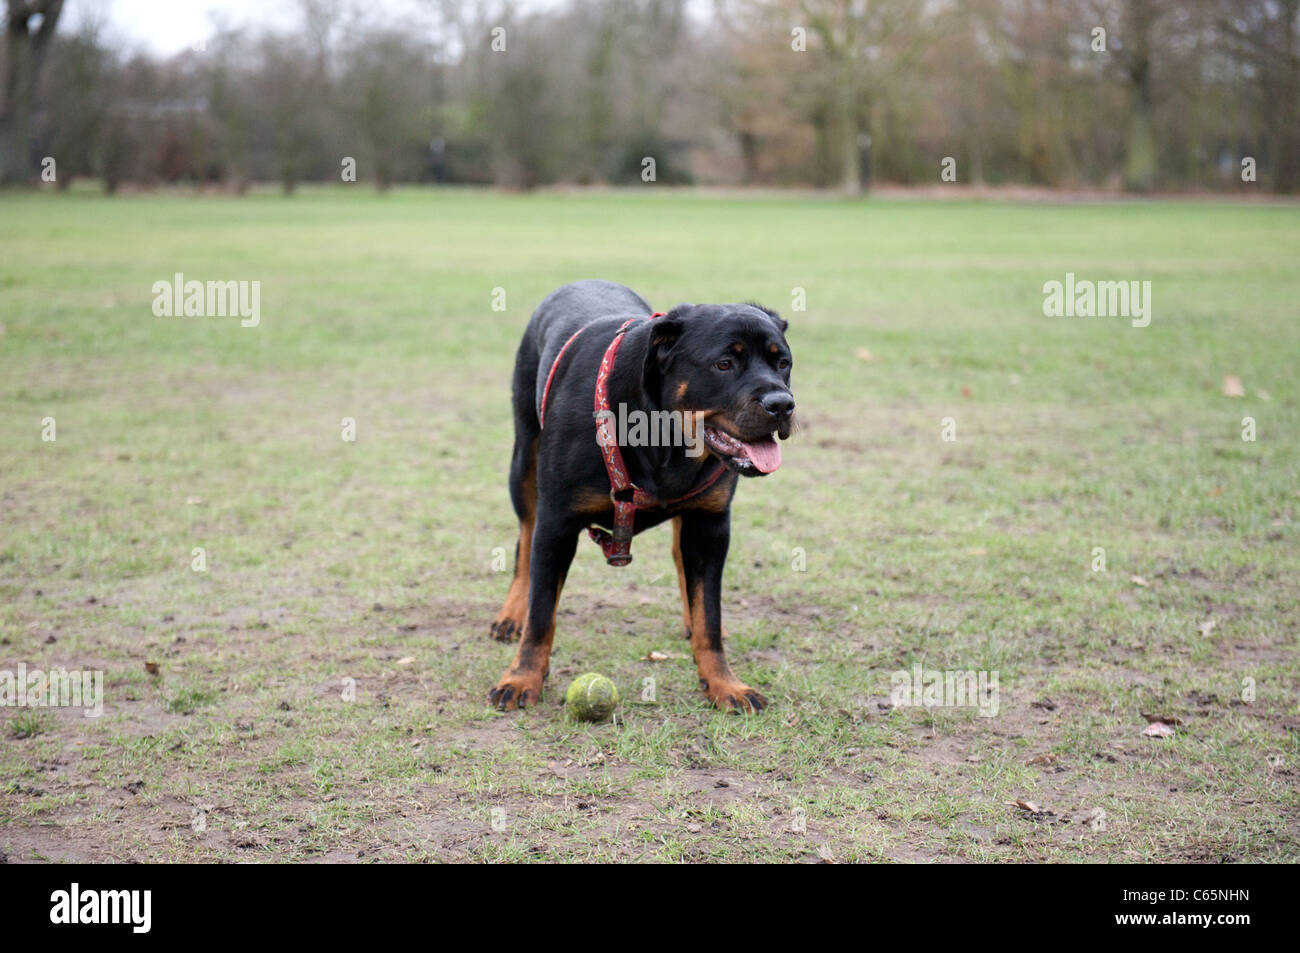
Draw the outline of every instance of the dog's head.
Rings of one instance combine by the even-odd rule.
[[[743,475],[756,476],[772,472],[781,464],[781,452],[775,438],[788,439],[794,424],[794,401],[790,387],[792,357],[784,333],[789,324],[767,308],[748,303],[727,305],[681,305],[653,321],[644,376],[646,394],[660,406],[691,417],[706,449],[730,468]]]

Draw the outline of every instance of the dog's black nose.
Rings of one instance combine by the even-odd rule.
[[[792,395],[787,392],[780,391],[767,394],[761,400],[761,405],[768,414],[777,417],[787,417],[793,412],[795,405]]]

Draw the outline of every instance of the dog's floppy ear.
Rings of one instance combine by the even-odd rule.
[[[661,317],[651,319],[650,335],[647,351],[647,372],[652,362],[658,370],[682,334],[683,328],[683,315],[693,306],[684,304],[676,307]]]
[[[642,376],[643,391],[654,403],[659,401],[663,372],[667,365],[669,357],[683,330],[682,315],[691,305],[680,305],[661,317],[651,319]]]

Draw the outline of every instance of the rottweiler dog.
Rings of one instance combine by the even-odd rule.
[[[612,282],[589,280],[563,286],[547,297],[532,315],[517,353],[512,385],[515,434],[508,489],[520,523],[514,578],[490,633],[501,641],[520,640],[514,659],[488,697],[499,711],[539,702],[554,640],[557,603],[582,530],[588,529],[614,566],[628,562],[632,535],[669,520],[673,525],[673,551],[682,600],[684,633],[690,641],[703,693],[720,709],[748,713],[763,710],[767,699],[733,675],[725,657],[720,603],[722,578],[730,540],[730,504],[740,476],[757,477],[774,471],[782,460],[777,437],[787,440],[793,427],[795,405],[790,386],[792,358],[784,333],[789,324],[772,311],[754,304],[680,305],[659,315],[634,291]],[[614,441],[630,487],[617,490],[608,448]],[[617,501],[623,502],[623,529],[615,515]]]

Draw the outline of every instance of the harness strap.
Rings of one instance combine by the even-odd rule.
[[[539,429],[544,428],[545,412],[552,382],[561,360],[572,343],[586,328],[585,325],[577,331],[566,341],[553,362],[548,374],[544,388],[539,411]]]
[[[620,327],[605,351],[595,380],[594,401],[597,439],[610,483],[610,496],[614,510],[613,533],[595,525],[588,527],[589,537],[600,545],[608,564],[619,567],[628,565],[632,559],[630,549],[637,510],[671,505],[689,499],[706,491],[724,474],[725,466],[719,461],[714,471],[703,483],[684,495],[672,500],[662,501],[631,483],[616,435],[611,428],[612,413],[609,406],[608,383],[614,368],[617,354],[626,332],[640,318],[630,318]],[[551,384],[561,359],[585,326],[573,334],[558,353],[548,374],[539,411],[539,426],[544,426],[545,410]],[[654,312],[649,319],[661,317],[664,312]]]

